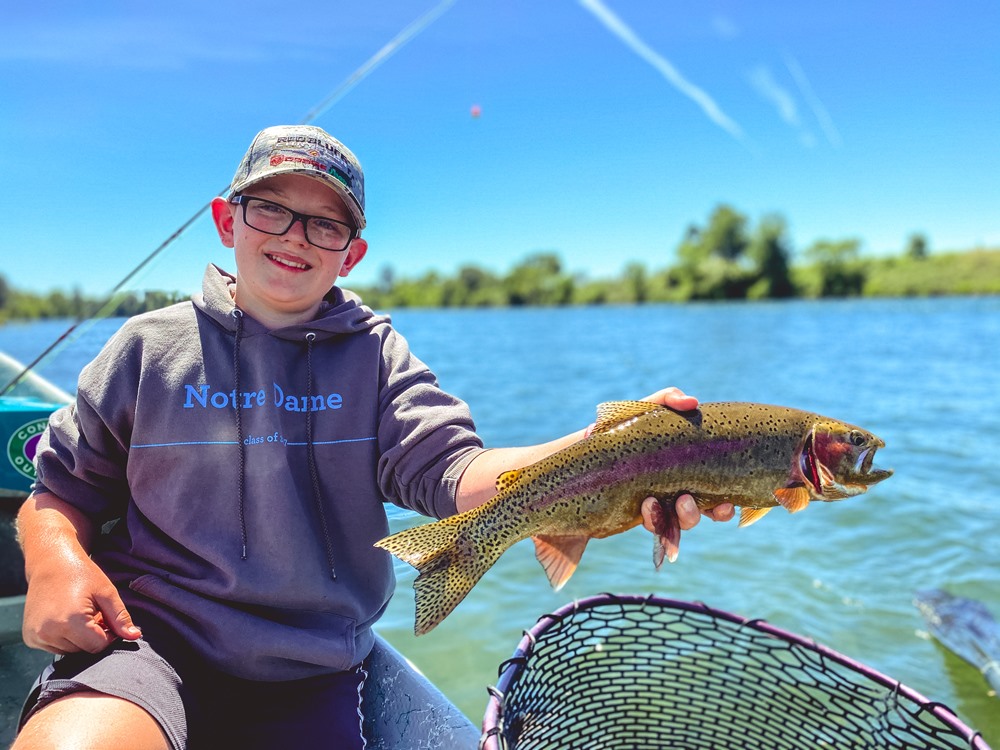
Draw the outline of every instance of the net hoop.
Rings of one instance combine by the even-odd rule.
[[[879,732],[889,732],[887,743],[863,745],[873,747],[933,747],[990,750],[982,736],[962,722],[950,708],[877,671],[822,644],[757,619],[749,619],[703,604],[654,596],[605,593],[569,603],[551,614],[544,615],[525,634],[511,657],[500,664],[496,688],[490,687],[479,750],[515,750],[519,748],[582,747],[580,738],[561,746],[551,728],[562,721],[560,698],[541,706],[538,695],[521,696],[527,675],[553,669],[539,657],[543,643],[548,650],[573,637],[562,634],[594,618],[669,617],[672,623],[685,623],[685,630],[700,626],[699,637],[713,629],[711,636],[745,633],[754,643],[773,644],[782,651],[800,654],[822,666],[822,671],[868,692],[883,692],[887,704],[886,715],[873,720]],[[619,733],[617,741],[623,747],[659,747],[660,740],[622,739]],[[579,645],[570,653],[543,654],[544,658],[560,660],[579,658]],[[925,744],[912,744],[911,733],[931,735]],[[708,724],[714,719],[710,706],[700,714]],[[677,747],[719,747],[715,744],[685,744],[678,742]],[[596,738],[589,747],[614,747]],[[549,728],[537,730],[542,715]],[[645,708],[641,706],[627,706],[627,713]],[[559,686],[566,701],[571,701],[564,686]],[[547,737],[542,744],[533,744],[543,733]],[[536,740],[520,740],[535,731]],[[911,725],[894,726],[901,721]]]

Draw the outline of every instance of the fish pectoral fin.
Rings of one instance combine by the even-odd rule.
[[[807,488],[801,485],[790,487],[785,487],[777,489],[773,493],[775,498],[779,504],[791,513],[796,513],[806,508],[810,501],[810,494]]]
[[[536,557],[543,568],[553,589],[557,591],[566,583],[575,571],[589,540],[588,536],[556,536],[540,535],[532,537],[535,547]]]
[[[521,469],[514,469],[500,474],[496,481],[496,488],[498,493],[506,490],[517,482],[521,474]]]
[[[647,413],[666,408],[655,403],[642,401],[613,401],[599,404],[597,408],[597,419],[592,434],[611,430]]]
[[[740,519],[738,523],[738,528],[749,526],[763,518],[774,506],[757,508],[743,506],[740,511]]]

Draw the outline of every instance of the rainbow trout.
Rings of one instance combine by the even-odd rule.
[[[793,513],[804,509],[811,500],[832,501],[864,493],[868,487],[889,477],[893,471],[872,468],[873,455],[885,442],[861,428],[816,414],[783,407],[748,403],[706,403],[694,411],[680,412],[649,402],[609,402],[598,406],[598,419],[590,436],[532,465],[500,475],[495,496],[484,505],[453,517],[408,529],[380,540],[376,545],[417,568],[415,633],[425,634],[445,618],[510,546],[529,536],[551,584],[557,591],[574,573],[589,540],[618,534],[642,523],[640,507],[645,497],[655,496],[661,504],[655,518],[654,564],[659,568],[667,539],[680,537],[675,515],[664,506],[688,491],[702,510],[727,502],[741,507],[740,526],[750,525],[779,505]]]

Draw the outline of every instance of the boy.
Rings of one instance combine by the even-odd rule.
[[[53,746],[155,748],[281,747],[292,737],[298,746],[362,748],[359,697],[374,624],[386,607],[394,586],[390,557],[371,545],[387,534],[386,501],[441,519],[491,498],[499,473],[533,462],[581,438],[582,431],[540,446],[484,451],[465,404],[444,392],[390,324],[334,285],[366,256],[363,172],[353,154],[319,127],[282,125],[258,133],[234,177],[229,198],[212,201],[212,216],[223,245],[235,249],[236,277],[210,265],[200,295],[185,303],[129,320],[81,375],[76,404],[54,414],[37,455],[38,481],[18,520],[29,584],[23,633],[27,644],[62,656],[41,676],[27,703],[16,750]],[[681,410],[697,403],[673,388],[649,397]],[[691,499],[678,501],[679,525],[689,529],[700,518]],[[732,517],[732,508],[717,509],[716,518]]]

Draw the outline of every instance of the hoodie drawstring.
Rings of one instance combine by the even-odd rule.
[[[235,396],[234,400],[237,440],[239,456],[238,497],[239,506],[238,510],[241,530],[241,540],[242,544],[241,559],[247,560],[247,542],[248,538],[245,511],[245,468],[246,457],[241,415],[240,398]],[[234,382],[234,394],[240,394],[240,346],[243,333],[243,312],[235,307],[232,314],[236,322],[236,331],[233,358]]]
[[[329,527],[323,505],[318,474],[313,436],[313,422],[312,409],[308,407],[306,413],[307,445],[308,463],[314,498],[321,524],[331,579],[336,580],[332,538],[329,531]],[[307,351],[307,405],[311,406],[313,393],[313,344],[317,335],[313,332],[306,333]]]
[[[313,436],[313,418],[311,409],[306,409],[307,457],[314,503],[319,516],[330,576],[334,581],[337,577],[334,562],[333,544],[328,522],[323,506]],[[234,406],[238,448],[239,452],[239,469],[238,486],[239,518],[242,544],[241,559],[246,560],[248,556],[248,536],[245,507],[246,490],[245,485],[246,451],[242,425],[241,398],[236,396]],[[231,313],[236,321],[236,331],[233,355],[234,387],[236,395],[241,393],[240,372],[240,346],[244,329],[243,312],[235,308]],[[313,344],[317,335],[313,332],[308,332],[305,337],[307,346],[307,405],[311,405],[314,387],[313,376]]]

